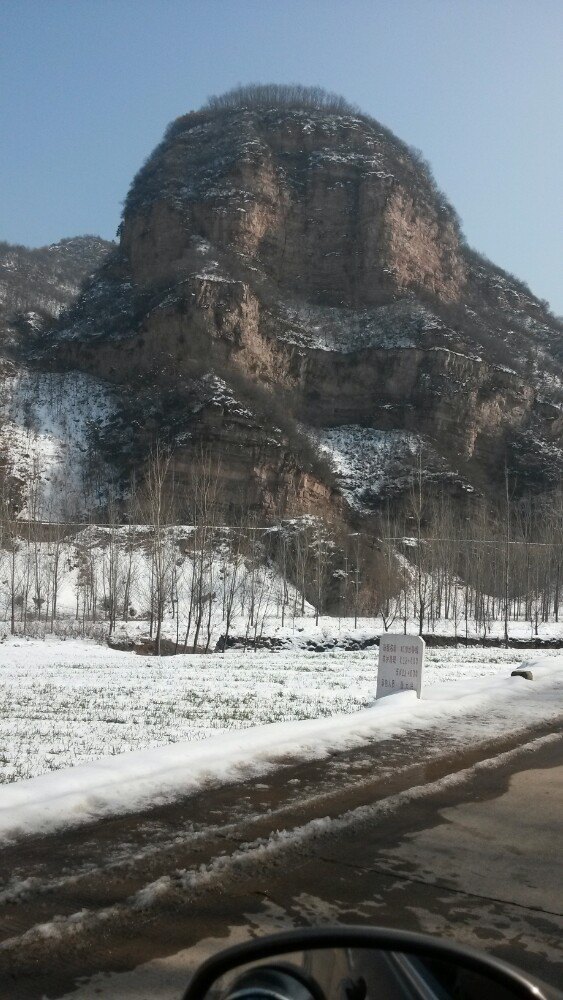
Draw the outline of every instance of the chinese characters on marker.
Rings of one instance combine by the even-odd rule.
[[[424,640],[418,636],[391,635],[387,634],[380,638],[379,651],[379,661],[377,691],[376,698],[397,692],[414,690],[420,698],[423,661],[424,657]]]

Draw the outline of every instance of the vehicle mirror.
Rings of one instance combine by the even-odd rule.
[[[555,992],[544,993],[540,987],[521,973],[502,962],[469,949],[421,935],[364,928],[323,929],[289,932],[237,946],[212,958],[196,973],[185,994],[185,1000],[399,1000],[518,1000],[549,1000],[549,996],[561,996]]]

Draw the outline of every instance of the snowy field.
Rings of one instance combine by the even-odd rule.
[[[374,703],[378,649],[354,652],[335,651],[323,653],[289,650],[273,654],[267,651],[156,658],[115,651],[89,641],[9,639],[0,645],[0,782],[13,782],[124,752],[165,746],[176,742],[197,741],[229,731],[267,724],[321,718],[357,712]],[[515,649],[484,649],[478,648],[427,649],[423,694],[444,682],[509,675],[512,668],[534,653]],[[561,654],[542,651],[542,657],[555,657]]]
[[[561,725],[563,697],[563,656],[555,654],[533,662],[533,682],[509,675],[516,658],[505,652],[486,657],[478,650],[429,658],[421,700],[410,690],[373,702],[376,657],[369,653],[238,654],[132,661],[133,654],[109,654],[99,646],[83,651],[71,641],[64,652],[53,644],[49,662],[46,646],[7,646],[12,666],[3,668],[6,678],[11,677],[12,714],[21,703],[19,723],[13,714],[6,718],[6,754],[14,754],[13,781],[4,784],[0,801],[0,841],[13,841],[23,834],[54,831],[105,816],[141,810],[225,782],[269,773],[284,761],[320,759],[331,753],[399,736],[408,748],[412,735],[426,730],[433,745],[440,746],[443,733],[464,747],[512,733],[524,734],[534,725],[547,723],[553,732]],[[37,776],[23,779],[22,765]]]

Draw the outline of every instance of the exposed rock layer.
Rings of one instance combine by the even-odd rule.
[[[187,468],[202,441],[219,456],[236,505],[245,492],[256,508],[271,508],[283,496],[292,510],[342,509],[323,464],[313,463],[306,428],[363,427],[390,433],[409,432],[432,454],[437,479],[455,489],[493,489],[506,459],[519,474],[520,488],[542,487],[558,478],[563,464],[561,400],[561,329],[540,301],[523,285],[466,248],[456,217],[417,156],[372,120],[310,109],[238,109],[194,113],[177,120],[135,179],[126,202],[119,247],[107,259],[73,309],[63,319],[52,342],[61,361],[119,383],[133,402],[146,440],[158,433],[174,442],[179,466]],[[362,514],[405,485],[403,479],[376,492],[359,483],[355,507]],[[153,399],[152,415],[143,410],[148,385]],[[162,405],[174,392],[175,407]]]

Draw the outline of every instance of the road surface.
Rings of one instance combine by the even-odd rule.
[[[563,737],[547,727],[466,747],[463,732],[416,732],[409,740],[392,739],[308,763],[289,762],[267,777],[214,789],[148,813],[108,820],[58,836],[28,839],[2,851],[0,864],[0,995],[21,1000],[33,997],[132,998],[180,996],[192,968],[207,953],[256,934],[287,927],[332,922],[379,924],[446,935],[495,953],[554,984],[563,980],[563,927],[562,874],[558,840],[563,810]]]

